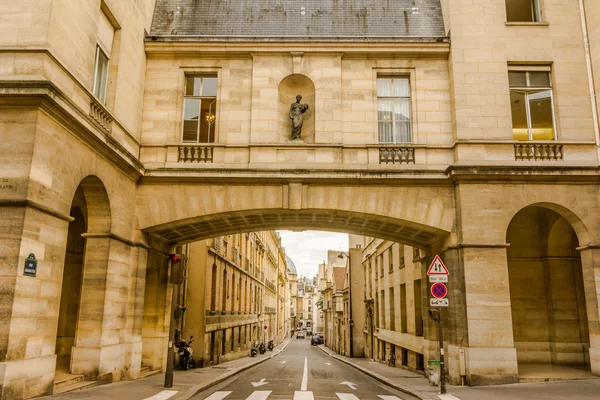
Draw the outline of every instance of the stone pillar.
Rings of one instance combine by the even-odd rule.
[[[458,385],[462,383],[461,372],[465,367],[461,358],[461,350],[465,351],[469,346],[469,341],[467,319],[466,297],[465,295],[464,266],[460,259],[462,253],[457,245],[453,245],[440,251],[440,255],[449,272],[447,287],[448,291],[449,306],[445,312],[444,325],[444,337],[447,350],[445,360],[448,375],[450,379],[450,383]],[[430,341],[430,349],[435,348],[435,359],[437,359],[438,345],[438,335],[437,324],[429,318],[427,339]],[[428,282],[427,287],[427,298],[430,298],[429,289],[431,286]],[[433,256],[427,261],[431,263]],[[428,280],[425,269],[424,276]],[[427,307],[429,307],[428,299],[427,301]]]
[[[149,367],[152,370],[159,370],[166,367],[166,355],[168,340],[168,332],[170,317],[170,307],[172,292],[172,285],[168,285],[168,258],[162,254],[152,250],[148,252],[148,259],[145,280],[145,285],[143,305],[142,334],[142,365]]]
[[[108,382],[121,380],[124,376],[124,372],[130,370],[133,351],[132,343],[134,304],[138,265],[132,254],[132,247],[130,243],[111,234],[103,234],[85,233],[86,245],[81,300],[75,346],[72,351],[71,370],[72,374],[83,374],[88,379],[100,379]]]
[[[468,349],[466,349],[466,368],[467,380],[470,385],[505,384],[518,382],[518,368],[516,351],[514,344],[507,257],[506,250],[507,245],[475,244],[468,245],[462,244],[459,254],[463,261],[464,274],[466,310],[466,321],[468,329]]]
[[[589,354],[592,374],[600,376],[600,248],[597,246],[585,246],[579,248],[581,256],[583,277],[586,307],[590,342]]]
[[[0,383],[0,399],[27,398],[52,394],[56,362],[55,348],[60,304],[60,298],[68,225],[71,218],[34,203],[16,201],[12,203],[5,202],[0,205],[0,299]],[[38,262],[36,277],[24,276],[24,262],[30,253],[34,253]]]

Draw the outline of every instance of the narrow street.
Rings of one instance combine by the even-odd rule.
[[[349,366],[334,359],[326,354],[316,346],[311,346],[310,337],[306,339],[293,339],[282,354],[206,391],[197,394],[194,399],[220,400],[247,399],[251,400],[282,399],[308,400],[317,399],[364,400],[370,399],[377,400],[409,400],[415,397],[397,391],[384,385],[376,380]]]

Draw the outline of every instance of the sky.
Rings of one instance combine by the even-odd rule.
[[[299,275],[312,278],[318,274],[318,265],[327,259],[327,250],[341,250],[348,251],[348,233],[337,233],[321,231],[306,231],[302,232],[284,231],[278,231],[282,238],[282,244],[285,249],[286,255],[290,257],[296,266]]]

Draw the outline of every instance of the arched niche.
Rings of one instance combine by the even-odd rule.
[[[278,142],[288,142],[291,138],[291,121],[289,117],[290,105],[296,101],[296,95],[301,94],[302,98],[301,102],[308,104],[309,108],[304,114],[304,119],[301,138],[305,143],[315,143],[315,86],[311,79],[304,75],[298,74],[293,74],[286,77],[280,82],[278,90]]]

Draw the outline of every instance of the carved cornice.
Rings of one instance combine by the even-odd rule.
[[[67,222],[70,222],[74,220],[74,218],[68,215],[59,212],[54,210],[53,209],[35,201],[15,199],[16,200],[6,199],[0,199],[0,207],[30,207],[47,214]]]
[[[20,80],[16,81],[0,81],[0,106],[37,106],[64,126],[71,132],[114,165],[123,171],[133,181],[137,182],[144,173],[144,167],[142,163],[109,133],[106,127],[101,124],[90,115],[90,111],[84,111],[70,99],[55,85],[51,82],[46,80]]]

